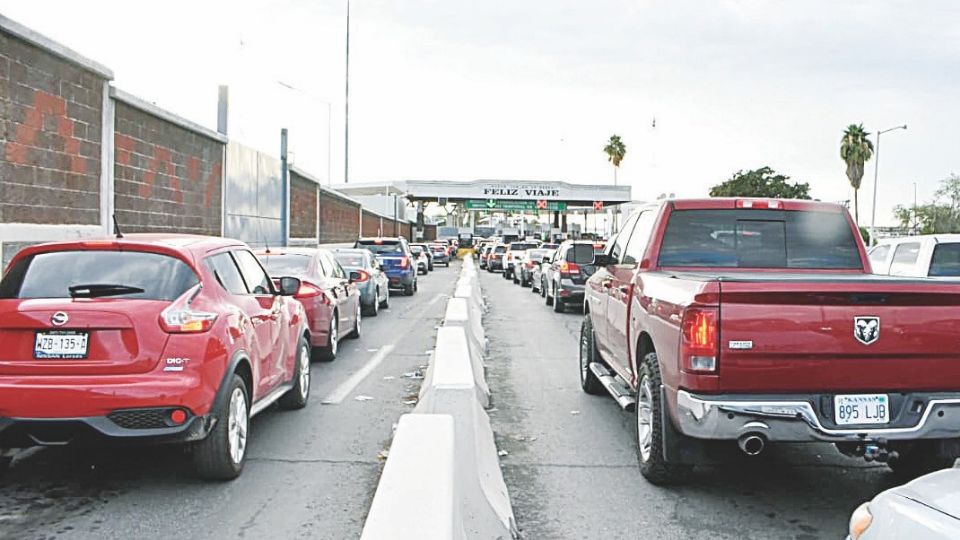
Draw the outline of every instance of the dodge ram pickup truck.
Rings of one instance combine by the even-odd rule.
[[[585,317],[581,327],[579,371],[582,389],[589,394],[611,394],[625,411],[636,411],[636,436],[641,473],[653,484],[682,480],[692,466],[714,462],[724,447],[750,455],[760,454],[768,443],[832,442],[846,455],[887,463],[892,469],[912,474],[949,466],[960,452],[960,284],[917,278],[872,275],[864,244],[846,209],[838,205],[804,200],[717,199],[665,201],[639,209],[625,220],[622,230],[595,259],[596,271],[586,284]]]

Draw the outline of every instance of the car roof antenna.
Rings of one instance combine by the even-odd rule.
[[[124,238],[124,236],[121,230],[115,214],[112,215],[113,218],[114,226],[114,233],[116,237],[116,238],[120,239]]]

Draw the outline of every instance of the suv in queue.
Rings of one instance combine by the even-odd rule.
[[[406,296],[411,296],[418,290],[417,279],[417,265],[406,239],[402,237],[368,237],[358,239],[352,247],[366,249],[372,252],[381,263],[382,268],[388,278],[388,287],[392,289],[402,289]]]
[[[545,301],[548,306],[552,305],[555,312],[563,312],[568,305],[582,306],[584,301],[584,288],[588,278],[597,270],[593,263],[595,254],[593,242],[587,241],[577,241],[567,240],[560,244],[549,264],[544,264],[543,270],[545,286]]]
[[[0,283],[0,454],[4,468],[11,463],[8,450],[36,446],[111,442],[189,444],[196,472],[202,477],[222,480],[236,478],[244,467],[251,417],[275,402],[287,410],[306,406],[310,389],[310,339],[302,305],[292,298],[302,283],[295,277],[280,277],[278,289],[246,244],[230,239],[183,235],[133,234],[117,238],[51,243],[25,248],[14,257]]]

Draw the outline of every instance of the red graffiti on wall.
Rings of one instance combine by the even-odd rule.
[[[13,141],[8,142],[6,148],[6,160],[21,165],[30,165],[29,152],[35,145],[39,133],[43,130],[44,122],[47,117],[55,117],[57,121],[57,132],[64,141],[64,152],[70,159],[70,172],[83,175],[86,171],[86,159],[80,155],[80,140],[74,136],[74,121],[66,116],[66,103],[64,98],[39,90],[34,90],[34,105],[27,108],[23,122],[17,125]]]
[[[152,196],[158,173],[168,177],[168,184],[173,193],[173,200],[178,203],[182,203],[184,198],[182,190],[181,178],[176,171],[176,165],[173,160],[173,150],[159,145],[148,145],[151,157],[138,194],[145,199]],[[115,138],[116,162],[126,167],[130,165],[131,154],[136,152],[136,140],[126,135],[117,134]],[[221,162],[213,162],[207,177],[203,200],[204,208],[212,207],[213,197],[221,176]],[[195,156],[188,156],[186,163],[186,180],[198,185],[202,183],[202,160]]]

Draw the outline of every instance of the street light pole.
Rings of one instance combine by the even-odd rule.
[[[870,232],[870,244],[871,246],[876,244],[875,228],[875,219],[877,195],[879,165],[880,145],[880,138],[883,133],[899,129],[907,130],[907,124],[877,131],[877,140],[875,152],[875,175],[872,200],[872,206]]]
[[[349,59],[350,37],[350,0],[347,0],[346,25],[346,54],[345,93],[345,124],[344,129],[345,135],[344,170],[344,183],[349,183],[349,90]]]

